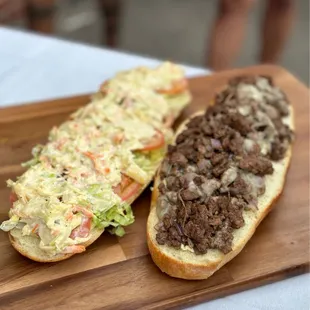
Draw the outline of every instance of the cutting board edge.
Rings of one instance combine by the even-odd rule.
[[[179,298],[172,298],[160,301],[161,302],[154,303],[145,308],[154,310],[157,309],[178,309],[181,305],[185,307],[193,306],[203,302],[207,302],[235,294],[239,293],[266,285],[274,283],[297,276],[309,273],[310,271],[310,262],[309,262],[298,265],[295,265],[289,268],[282,269],[277,271],[273,273],[269,273],[263,274],[258,277],[252,277],[246,280],[247,281],[242,280],[234,282],[231,286],[227,287],[226,288],[225,284],[221,285],[216,285],[213,290],[212,287],[208,287],[202,290],[197,291],[192,294],[190,293]],[[286,277],[282,276],[285,272]]]
[[[181,305],[184,306],[192,306],[202,302],[206,302],[251,289],[300,275],[305,274],[310,272],[310,261],[303,263],[278,270],[272,273],[264,273],[259,276],[251,277],[245,280],[244,279],[236,281],[230,282],[228,286],[224,284],[209,286],[203,289],[189,293],[180,297],[178,297],[163,299],[157,302],[144,306],[147,309],[175,309]],[[39,286],[52,287],[58,282],[78,276],[82,277],[86,275],[90,276],[91,274],[107,268],[112,265],[124,264],[127,261],[120,261],[109,265],[103,266],[73,274],[65,276],[61,278],[50,280],[37,284],[30,285],[26,287],[16,289],[3,293],[0,292],[0,302],[3,303],[7,301],[7,305],[9,305],[10,301],[16,301],[15,296],[23,295],[26,297],[28,293],[34,292]],[[187,282],[189,280],[180,280],[183,282]],[[149,253],[143,256],[150,256]],[[205,281],[203,280],[192,280],[195,281]],[[133,259],[139,259],[139,257]]]

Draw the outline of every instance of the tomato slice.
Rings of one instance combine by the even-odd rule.
[[[91,218],[95,215],[92,212],[87,209],[80,206],[75,206],[72,211],[75,212],[73,213],[79,212],[83,213],[83,215],[89,218]]]
[[[137,149],[137,151],[149,151],[157,149],[163,147],[165,143],[165,139],[163,133],[160,131],[156,129],[156,133],[149,142],[145,146],[140,149]]]
[[[114,188],[114,193],[116,194],[124,201],[128,200],[139,191],[142,186],[142,185],[136,182],[131,178],[127,176],[124,174],[122,174],[122,178],[120,184],[119,184],[115,187]]]
[[[173,80],[171,87],[167,89],[157,89],[156,91],[161,94],[172,95],[180,94],[181,93],[185,91],[188,87],[188,83],[186,79],[180,79],[182,80],[174,81]]]
[[[70,245],[72,246],[68,246],[64,249],[63,253],[66,254],[78,254],[84,252],[86,250],[85,247],[86,246],[78,245]]]
[[[14,202],[18,200],[18,198],[15,192],[11,192],[10,195],[9,199],[11,206],[12,209],[13,207]]]
[[[71,239],[75,239],[76,237],[85,238],[89,235],[89,233],[91,226],[91,220],[89,217],[85,216],[83,216],[82,219],[80,226],[79,226],[72,230],[70,237]]]
[[[120,195],[120,196],[123,201],[127,201],[128,200],[133,196],[138,193],[139,190],[141,189],[142,185],[136,182],[134,182],[132,183],[124,189]]]
[[[129,177],[124,174],[122,174],[121,181],[118,185],[113,188],[114,192],[115,193],[120,196],[123,190],[129,185],[133,182],[134,182],[132,178]]]
[[[73,211],[71,218],[72,218],[74,212],[79,212],[83,213],[83,215],[81,223],[79,226],[72,230],[70,237],[72,239],[76,239],[74,238],[79,237],[84,238],[88,236],[91,228],[91,220],[93,216],[94,216],[92,212],[91,212],[85,208],[79,206],[75,206],[72,211]],[[68,217],[68,220],[70,220],[70,217]]]

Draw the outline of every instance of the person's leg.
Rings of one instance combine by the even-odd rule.
[[[24,16],[25,10],[25,4],[23,0],[0,0],[0,24],[5,23],[9,23],[18,19]]]
[[[116,47],[118,42],[118,38],[120,22],[120,17],[122,5],[122,1],[120,0],[98,0],[101,8],[101,12],[104,19],[104,29],[106,37],[106,44],[110,47]]]
[[[35,31],[49,34],[54,32],[54,20],[56,7],[55,5],[56,0],[27,0],[27,24],[28,28]]]
[[[261,57],[261,61],[265,63],[273,63],[278,61],[282,51],[286,42],[292,26],[294,16],[295,8],[295,0],[268,0],[265,19],[263,29],[263,37]]]
[[[219,0],[219,11],[215,23],[213,27],[209,44],[209,49],[207,57],[207,65],[215,70],[225,69],[231,66],[231,65],[238,53],[243,39],[249,12],[255,0]]]

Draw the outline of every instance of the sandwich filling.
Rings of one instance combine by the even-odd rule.
[[[10,199],[11,205],[9,213],[10,219],[2,223],[0,228],[5,231],[10,231],[14,237],[14,231],[19,230],[23,236],[32,236],[39,239],[40,249],[52,255],[59,254],[74,254],[85,250],[84,244],[92,237],[92,230],[107,228],[120,237],[124,234],[123,226],[133,223],[134,217],[129,204],[152,178],[166,150],[166,146],[173,136],[170,127],[171,120],[189,102],[190,98],[183,70],[179,67],[170,63],[165,63],[155,69],[139,68],[122,73],[102,85],[99,93],[94,96],[89,104],[73,113],[67,121],[51,130],[47,145],[38,145],[33,150],[33,158],[24,165],[30,168],[14,182],[10,179],[7,184],[12,190]]]
[[[257,208],[258,198],[265,193],[265,176],[273,173],[273,161],[281,160],[286,154],[287,150],[293,139],[293,132],[284,121],[290,112],[289,102],[283,92],[273,84],[270,78],[261,76],[232,78],[229,82],[227,88],[216,96],[214,105],[207,109],[206,114],[192,118],[184,130],[177,137],[174,145],[169,145],[168,154],[162,163],[160,173],[159,194],[156,207],[158,222],[155,228],[157,232],[156,237],[158,244],[191,251],[197,254],[205,254],[210,249],[216,249],[226,254],[232,250],[233,238],[233,231],[244,225],[243,211],[255,212]]]

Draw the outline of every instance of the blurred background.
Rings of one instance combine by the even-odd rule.
[[[104,46],[108,45],[124,51],[150,56],[161,59],[167,59],[197,66],[206,66],[206,55],[211,28],[217,13],[217,0],[125,0],[119,1],[119,18],[113,9],[103,11],[98,0],[54,0],[53,21],[54,27],[51,35],[90,44]],[[309,84],[309,0],[295,0],[297,4],[293,28],[280,60],[280,64],[289,70],[306,83]],[[260,49],[260,31],[263,18],[265,1],[258,0],[250,13],[246,29],[246,37],[242,44],[241,51],[233,66],[238,67],[250,65],[257,63]],[[4,22],[9,26],[25,28],[25,17],[22,13],[8,19]],[[118,26],[117,44],[115,44],[114,26]],[[48,9],[39,12],[43,18],[49,15]],[[42,23],[39,27],[48,29],[50,25]],[[107,37],[107,31],[110,32],[110,38]],[[39,14],[34,11],[30,14]]]

